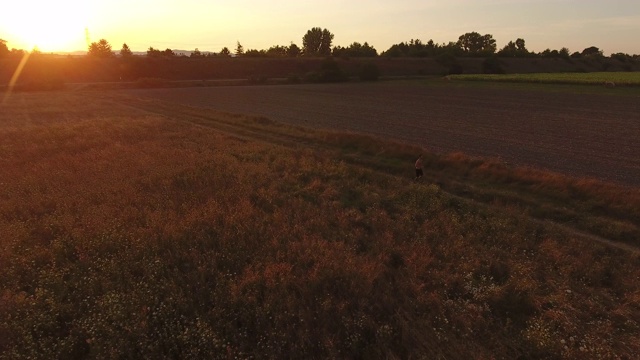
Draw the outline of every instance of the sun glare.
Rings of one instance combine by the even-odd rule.
[[[3,20],[5,26],[14,36],[17,46],[27,50],[37,48],[41,51],[48,52],[83,50],[87,48],[85,30],[89,25],[89,0],[61,0],[59,1],[15,1],[9,4],[7,14],[12,14]]]

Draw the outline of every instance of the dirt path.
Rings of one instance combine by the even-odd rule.
[[[636,186],[640,185],[640,131],[640,97],[527,90],[523,88],[462,86],[443,84],[432,85],[422,82],[389,82],[367,84],[222,87],[142,90],[122,90],[129,94],[194,106],[206,107],[228,112],[259,115],[290,124],[351,131],[404,141],[443,153],[459,151],[478,156],[499,158],[510,164],[535,166],[580,177],[592,177]]]
[[[608,239],[592,234],[577,230],[568,226],[564,225],[548,220],[544,220],[534,219],[535,222],[541,224],[547,228],[555,229],[564,233],[569,234],[573,236],[585,239],[589,241],[593,241],[612,247],[637,254],[640,254],[640,248],[627,244],[615,241]]]
[[[310,143],[309,138],[300,138],[275,131],[267,133],[264,129],[256,130],[240,124],[221,121],[213,115],[206,115],[206,113],[187,113],[181,106],[173,106],[169,103],[161,103],[156,101],[144,102],[129,98],[118,98],[112,100],[117,101],[119,105],[125,105],[137,110],[158,114],[177,121],[187,121],[195,126],[211,129],[238,138],[249,141],[258,141],[290,148],[311,147],[319,150],[332,151],[337,150],[330,145],[320,142]],[[640,254],[640,248],[596,235],[550,220],[530,217],[530,220],[543,226],[548,229],[563,233],[575,237],[593,241],[622,250]],[[354,166],[360,166],[376,172],[381,172],[365,164],[369,162],[375,162],[375,158],[363,159],[366,155],[358,155],[358,158],[344,158]],[[460,200],[473,203],[478,206],[493,207],[495,206],[459,194],[442,189],[440,190]],[[392,174],[384,173],[389,176],[398,176]],[[407,184],[412,180],[406,179]]]

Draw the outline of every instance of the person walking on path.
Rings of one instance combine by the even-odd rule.
[[[424,165],[423,160],[423,156],[421,153],[415,163],[415,168],[416,176],[415,181],[416,181],[423,177],[423,169]]]

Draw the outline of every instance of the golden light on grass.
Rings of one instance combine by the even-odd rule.
[[[411,174],[361,162],[355,164],[336,150],[358,135],[331,136],[270,123],[258,119],[186,107],[180,115],[161,116],[160,104],[105,92],[22,92],[10,98],[0,115],[0,270],[0,358],[67,358],[144,356],[161,359],[173,354],[195,358],[518,358],[633,358],[640,350],[640,272],[637,255],[538,225],[524,211],[461,199],[435,185],[413,183]],[[516,182],[538,184],[537,173],[510,174],[507,169],[458,154],[443,159],[426,153],[427,174],[450,172],[445,183],[468,181],[474,195],[492,178],[514,177],[499,188]],[[613,195],[629,192],[584,181],[571,188],[576,205],[564,200],[560,206],[586,209],[593,202],[607,212],[638,224],[637,200]],[[570,187],[554,178],[528,195],[551,207],[554,193],[546,188]],[[299,136],[305,147],[277,141],[284,134]],[[358,142],[375,155],[375,139],[367,138]],[[377,161],[395,151],[387,142],[387,153],[373,157]],[[412,157],[402,155],[411,171]],[[360,160],[368,156],[357,147]],[[455,170],[465,175],[456,181]],[[519,194],[529,194],[523,184]]]
[[[7,91],[6,91],[2,101],[0,105],[4,105],[7,100],[11,95],[16,84],[27,62],[29,57],[30,57],[30,53],[25,53],[21,60],[12,77],[9,83]]]

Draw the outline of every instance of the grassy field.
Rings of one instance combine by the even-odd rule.
[[[0,359],[169,358],[369,358],[632,358],[640,352],[640,259],[637,234],[640,223],[640,190],[529,169],[517,169],[460,154],[440,156],[425,152],[426,176],[423,182],[413,182],[413,161],[421,149],[354,134],[316,131],[283,125],[266,118],[235,115],[105,92],[15,94],[4,104],[0,116]]]
[[[481,81],[523,82],[526,83],[535,83],[591,85],[605,85],[608,83],[625,86],[640,86],[640,72],[592,72],[590,73],[547,73],[525,74],[475,74],[449,75],[448,78],[452,80]]]

